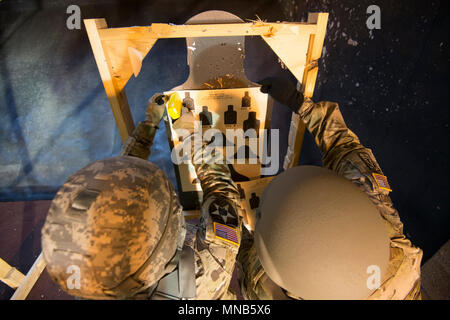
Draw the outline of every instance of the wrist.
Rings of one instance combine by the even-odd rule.
[[[145,118],[144,123],[145,125],[158,129],[159,129],[159,128],[158,124],[155,124],[152,120],[146,119]]]
[[[310,99],[311,98],[305,97],[303,102],[300,107],[298,111],[298,113],[302,119],[303,119],[306,114],[309,114],[314,106],[314,102]]]
[[[298,114],[301,107],[304,101],[304,97],[302,93],[296,90],[293,92],[292,92],[291,96],[288,101],[287,106],[294,112]]]

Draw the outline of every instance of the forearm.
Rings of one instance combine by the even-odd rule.
[[[230,298],[229,287],[235,265],[236,257],[240,246],[242,225],[240,200],[237,187],[233,181],[227,164],[218,162],[222,155],[213,155],[208,148],[208,143],[203,142],[196,145],[192,142],[196,136],[192,135],[191,139],[192,160],[203,191],[203,199],[201,211],[201,220],[196,249],[204,262],[210,261],[210,265],[205,267],[205,272],[201,274],[200,278],[197,283],[201,283],[197,289],[203,293],[197,298],[206,299],[225,299]]]
[[[178,159],[178,161],[186,161],[189,159],[195,169],[198,180],[199,179],[203,193],[203,202],[214,196],[230,200],[234,205],[239,206],[239,192],[237,187],[231,178],[231,174],[224,158],[220,147],[216,148],[212,142],[203,141],[201,136],[198,132],[192,133],[193,129],[185,132],[182,144],[177,147],[177,154],[183,153],[183,159]],[[188,153],[190,157],[186,157]]]
[[[211,196],[227,198],[238,206],[239,192],[237,187],[233,181],[227,164],[216,163],[210,156],[206,154],[206,145],[202,145],[204,146],[194,151],[194,158],[203,160],[198,164],[194,163],[197,176],[200,181],[203,192],[203,198],[205,202]]]
[[[386,179],[385,185],[379,178],[385,177],[378,163],[371,150],[363,146],[356,135],[347,127],[337,104],[332,102],[325,102],[313,103],[310,99],[306,99],[299,111],[300,116],[303,121],[315,140],[317,145],[322,153],[324,166],[343,176],[357,185],[372,198],[381,195],[388,196],[390,189]]]
[[[365,193],[378,209],[382,217],[386,221],[390,239],[391,254],[389,271],[381,288],[372,294],[371,299],[398,299],[413,298],[420,294],[418,287],[420,283],[420,264],[422,253],[420,249],[412,245],[403,233],[403,226],[397,211],[394,207],[389,196],[390,187],[372,151],[361,144],[357,136],[347,127],[336,103],[328,102],[322,102],[315,104],[308,98],[300,108],[299,113],[323,154],[323,161],[325,166],[354,183]]]
[[[309,131],[313,136],[317,145],[322,153],[324,166],[332,170],[336,170],[337,166],[344,157],[352,151],[364,149],[356,135],[347,127],[340,111],[337,103],[329,102],[323,102],[315,103],[307,97],[299,110],[299,115]]]
[[[132,134],[127,138],[122,147],[120,154],[122,156],[132,156],[140,158],[147,160],[150,154],[150,148],[153,143],[154,137],[156,133],[157,127],[149,125],[144,122],[139,122],[138,126],[134,130]]]

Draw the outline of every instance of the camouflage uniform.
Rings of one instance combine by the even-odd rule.
[[[357,136],[351,131],[347,127],[336,103],[328,102],[313,103],[310,99],[305,99],[299,111],[299,115],[314,138],[323,155],[323,165],[355,183],[359,188],[365,192],[377,207],[389,230],[390,244],[390,263],[381,285],[368,299],[420,299],[420,264],[423,252],[418,248],[413,246],[403,233],[403,225],[389,197],[389,187],[387,180],[383,181],[384,176],[371,150],[362,146]],[[268,278],[261,265],[252,238],[248,233],[244,233],[238,260],[241,266],[240,280],[242,295],[248,299],[271,299],[296,298],[278,287]]]
[[[227,166],[213,163],[205,163],[208,159],[195,166],[204,194],[200,225],[186,227],[179,203],[173,188],[162,170],[147,161],[157,126],[147,122],[140,122],[124,144],[119,157],[98,161],[85,167],[70,178],[57,194],[48,215],[43,231],[43,251],[52,279],[71,294],[89,298],[103,298],[109,292],[104,288],[115,287],[110,293],[111,298],[128,298],[145,299],[151,297],[158,282],[166,274],[178,266],[172,262],[173,254],[187,246],[194,251],[196,299],[224,299],[234,297],[228,290],[240,242],[241,218],[238,191],[232,180]],[[69,265],[83,266],[87,270],[81,278],[83,293],[67,289],[65,272]],[[98,186],[102,190],[101,202],[97,199],[94,205],[95,214],[84,214],[84,210],[92,210],[84,204],[97,197],[96,191],[87,189],[81,193],[82,199],[72,199],[80,196],[80,191],[88,185]],[[113,174],[113,181],[108,180],[109,186],[104,187],[99,169]],[[192,143],[193,156],[202,158],[207,142],[195,148]],[[163,221],[154,213],[165,209],[167,221]],[[216,228],[234,233],[235,239],[223,234]],[[150,228],[159,229],[153,238],[149,237]],[[150,196],[153,204],[148,204],[148,190],[155,190]],[[110,246],[112,238],[120,247]],[[172,241],[162,241],[167,235]],[[116,209],[111,213],[111,203]],[[92,250],[94,241],[98,245]],[[160,226],[155,228],[155,221]],[[128,204],[131,198],[132,206]]]
[[[215,163],[208,152],[204,152],[207,143],[197,146],[193,143],[196,132],[184,141],[191,141],[193,159],[204,159],[201,163],[195,165],[195,169],[203,191],[203,202],[201,210],[200,226],[187,225],[187,232],[184,245],[193,248],[195,256],[196,299],[221,299],[234,298],[234,294],[228,290],[234,268],[240,242],[242,223],[242,214],[239,199],[239,192],[232,179],[227,165]],[[121,154],[126,154],[148,158],[150,147],[155,133],[153,129],[144,123],[140,123],[133,133],[124,144]],[[231,232],[236,231],[236,242],[224,240],[217,236],[214,224],[218,223],[227,226]],[[221,208],[228,207],[227,215],[223,214],[215,214],[216,205]]]

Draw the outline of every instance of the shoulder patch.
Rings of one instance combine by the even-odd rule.
[[[215,222],[214,223],[214,233],[217,239],[218,238],[224,240],[233,244],[237,246],[239,245],[238,234],[237,229],[230,226],[229,226]]]
[[[379,188],[384,190],[391,191],[393,191],[392,190],[389,184],[386,176],[376,173],[372,173],[373,176]]]
[[[236,227],[238,226],[238,221],[237,214],[231,203],[224,199],[215,199],[210,205],[208,210],[211,217],[214,222],[218,222],[220,224]]]

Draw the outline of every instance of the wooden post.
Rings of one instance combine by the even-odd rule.
[[[308,16],[308,23],[316,23],[316,32],[310,35],[307,53],[306,62],[301,85],[301,88],[305,97],[312,98],[318,71],[318,65],[317,61],[321,56],[326,30],[329,13],[310,13]],[[297,114],[293,113],[291,121],[291,125],[289,135],[289,145],[284,164],[284,169],[297,165],[299,160],[306,128],[304,124]]]
[[[36,260],[24,279],[16,290],[10,300],[25,300],[31,290],[45,268],[46,264],[41,253]]]
[[[2,259],[0,257],[0,280],[12,288],[15,289],[20,285],[25,278],[25,275],[24,275],[18,270],[10,265]]]
[[[134,124],[124,89],[119,85],[118,81],[114,78],[102,45],[98,29],[107,29],[107,24],[105,19],[86,19],[84,21],[88,36],[105,90],[122,140],[124,142],[134,129]]]
[[[326,30],[328,18],[328,13],[310,13],[308,16],[308,23],[315,23],[317,27],[315,34],[311,34],[309,44],[308,53],[306,61],[306,66],[303,78],[302,84],[304,96],[311,98],[313,95],[316,80],[318,72],[318,66],[317,61],[321,56]]]

